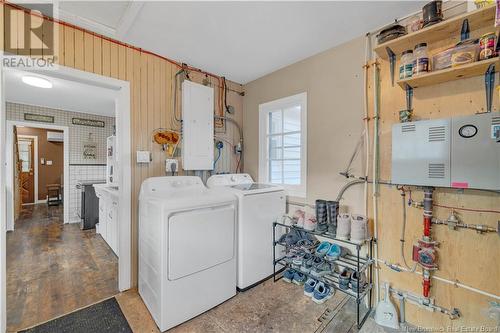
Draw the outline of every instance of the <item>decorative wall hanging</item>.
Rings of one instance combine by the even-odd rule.
[[[72,124],[77,125],[83,126],[98,127],[105,127],[105,123],[104,121],[88,119],[78,118],[72,118]]]
[[[29,121],[41,122],[48,123],[54,123],[54,117],[52,116],[36,114],[25,113],[24,116],[24,120]]]
[[[92,137],[92,133],[89,133],[89,138],[87,142],[84,142],[83,147],[83,159],[88,160],[96,160],[97,158],[97,145],[94,141]]]
[[[162,150],[164,150],[170,158],[174,156],[177,146],[180,140],[180,134],[176,131],[168,129],[162,128],[158,128],[152,131],[153,142],[162,145]]]

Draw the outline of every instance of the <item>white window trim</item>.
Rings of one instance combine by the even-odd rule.
[[[291,185],[283,184],[282,186],[287,190],[287,194],[294,197],[305,198],[307,193],[307,92],[302,93],[265,103],[259,105],[259,182],[268,183],[269,164],[268,161],[269,148],[267,143],[268,119],[269,112],[280,109],[299,104],[301,105],[301,185]]]

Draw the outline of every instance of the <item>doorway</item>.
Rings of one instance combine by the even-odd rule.
[[[111,276],[116,275],[116,292],[127,290],[131,285],[131,273],[130,204],[131,200],[130,145],[130,100],[129,83],[60,66],[57,70],[49,73],[33,73],[40,76],[45,76],[54,81],[60,79],[79,84],[89,84],[113,91],[116,134],[120,156],[120,181],[117,192],[117,197],[124,208],[117,211],[120,227],[117,233],[117,251],[121,254],[117,259],[105,244],[93,231],[80,230],[80,224],[73,223],[71,212],[66,207],[72,196],[67,194],[73,184],[67,179],[68,173],[64,171],[61,177],[63,185],[59,195],[64,203],[64,208],[51,209],[36,192],[36,176],[35,165],[42,160],[42,156],[35,156],[39,142],[31,141],[27,138],[15,136],[13,129],[20,125],[40,128],[44,126],[63,131],[65,144],[70,136],[67,129],[59,125],[47,125],[39,123],[25,122],[20,119],[6,122],[7,105],[4,99],[4,90],[0,89],[0,107],[1,115],[0,124],[5,124],[1,131],[6,130],[6,153],[3,157],[6,161],[7,172],[0,174],[6,182],[7,194],[6,200],[0,200],[0,210],[8,213],[8,218],[0,218],[0,240],[2,251],[0,258],[0,279],[2,291],[0,301],[2,317],[6,319],[7,306],[23,299],[22,290],[38,290],[39,294],[31,294],[30,302],[50,298],[57,301],[39,306],[46,315],[44,321],[71,311],[99,300],[107,294],[101,290],[114,290],[109,286],[113,283]],[[15,146],[20,152],[19,166],[23,180],[27,180],[24,184],[27,191],[22,201],[28,209],[26,216],[21,216],[23,228],[15,231],[25,231],[17,240],[29,239],[28,235],[34,231],[42,233],[46,239],[59,239],[58,245],[40,242],[44,248],[53,250],[51,260],[38,256],[36,252],[44,252],[30,244],[23,247],[21,241],[10,242],[7,249],[5,234],[6,228],[14,215],[14,180],[13,145],[14,136],[22,142]],[[18,288],[20,295],[6,299],[6,281],[10,272],[6,270],[7,257],[5,255],[17,254],[23,251],[33,251],[30,255],[33,259],[28,272],[17,271],[11,275],[32,277],[29,283],[37,283],[30,285],[23,285]],[[92,157],[95,152],[91,141],[96,140],[92,129],[84,127],[90,123],[99,125],[99,122],[89,122],[90,117],[81,114],[77,123],[87,132],[86,139],[80,140],[79,144],[85,148],[85,156]],[[105,179],[105,175],[96,171],[101,165],[88,165],[84,163],[86,169],[85,176],[89,177],[96,176]],[[70,145],[64,144],[65,157],[74,153],[66,148]],[[102,273],[98,279],[91,274],[99,268]],[[50,274],[68,268],[64,274]],[[18,281],[10,279],[9,288]],[[33,190],[29,186],[33,172]],[[81,268],[90,269],[90,271],[78,273]],[[27,193],[33,191],[33,200]],[[44,275],[47,279],[35,279]],[[76,163],[70,167],[81,167]],[[21,304],[17,309],[21,309],[25,306]],[[32,108],[36,105],[25,105]],[[68,241],[64,246],[60,244]]]
[[[6,156],[12,157],[7,162],[6,179],[7,199],[7,217],[6,230],[11,231],[15,229],[15,221],[21,212],[21,208],[29,205],[47,203],[47,185],[58,186],[63,223],[67,223],[69,219],[69,200],[70,194],[69,187],[65,187],[64,184],[69,184],[69,146],[63,143],[69,141],[69,127],[16,120],[6,120]],[[23,166],[27,170],[30,166],[33,171],[33,176],[27,175],[23,177],[33,177],[33,199],[25,202],[21,196],[28,196],[22,187],[30,186],[20,184],[22,180],[22,170]],[[29,149],[18,145],[20,139],[33,139],[34,142],[32,160],[31,164],[21,161],[29,159],[25,154],[17,149]],[[45,145],[49,145],[48,133],[62,133],[61,143],[52,141],[49,147],[44,147],[44,156],[39,155],[40,142],[43,141]],[[45,170],[41,183],[39,175],[41,167]],[[54,151],[55,147],[59,148]]]
[[[38,153],[38,136],[22,135],[18,134],[18,130],[15,126],[14,132],[14,136],[17,137],[17,147],[14,147],[17,153],[14,160],[16,173],[15,182],[16,187],[15,192],[15,206],[17,207],[25,205],[34,204],[38,199],[38,170],[35,169],[36,161],[38,161],[37,155]]]

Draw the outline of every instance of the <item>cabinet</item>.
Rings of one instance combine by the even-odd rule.
[[[119,230],[118,217],[118,210],[119,204],[118,199],[117,190],[109,188],[105,186],[94,186],[96,189],[96,194],[99,199],[99,215],[98,232],[113,251],[118,257],[118,234]]]

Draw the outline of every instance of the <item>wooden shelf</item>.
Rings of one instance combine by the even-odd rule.
[[[414,48],[416,44],[424,42],[430,44],[452,38],[459,38],[462,26],[462,22],[466,19],[468,19],[471,31],[490,26],[494,31],[495,6],[490,6],[447,19],[441,22],[436,24],[379,45],[373,49],[382,59],[388,59],[388,55],[386,49],[388,46],[399,58],[403,51]]]
[[[404,90],[407,84],[408,85],[413,88],[428,86],[450,81],[472,77],[485,74],[486,71],[490,64],[495,64],[497,72],[500,68],[500,61],[498,57],[495,58],[479,61],[469,64],[428,73],[429,74],[423,74],[406,79],[398,80],[397,82]]]

